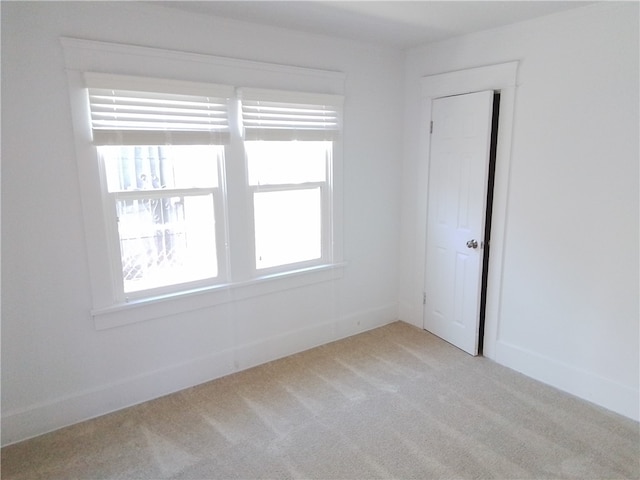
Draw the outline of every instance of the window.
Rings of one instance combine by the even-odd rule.
[[[321,259],[324,251],[323,244],[327,234],[322,228],[328,223],[322,219],[329,208],[327,168],[331,160],[332,142],[314,142],[280,141],[270,142],[252,141],[246,143],[249,184],[252,195],[256,268],[261,269]]]
[[[221,205],[218,168],[225,150],[220,146],[103,146],[97,148],[106,172],[108,197],[115,210],[124,293],[130,295],[142,291],[216,278],[219,270],[217,231],[216,205]]]
[[[346,76],[341,72],[252,61],[188,52],[62,37],[61,41],[69,89],[86,244],[86,254],[93,302],[91,312],[97,330],[114,327],[340,278],[343,272],[341,147],[342,105]]]
[[[88,73],[84,75],[95,161],[99,164],[107,248],[115,303],[179,293],[304,270],[334,263],[334,159],[340,128],[341,96],[234,87],[138,77]]]
[[[220,244],[224,236],[224,223],[220,219],[224,200],[221,194],[219,173],[224,157],[224,145],[229,143],[228,103],[233,91],[231,87],[88,73],[85,75],[93,141],[103,173],[104,206],[116,295],[125,299],[159,294],[215,282],[223,274]]]
[[[339,97],[328,95],[309,95],[253,89],[241,89],[242,115],[245,137],[248,180],[253,212],[255,266],[258,271],[299,263],[304,264],[328,260],[330,249],[332,155],[339,128]]]

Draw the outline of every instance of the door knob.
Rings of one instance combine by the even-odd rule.
[[[474,239],[467,241],[466,244],[467,247],[470,248],[476,249],[478,246],[478,242]]]

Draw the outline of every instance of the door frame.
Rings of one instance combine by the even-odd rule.
[[[421,97],[422,103],[421,132],[428,132],[431,120],[432,101],[440,97],[470,93],[485,90],[492,90],[500,93],[498,132],[491,229],[491,252],[489,256],[484,326],[483,355],[494,360],[499,331],[502,289],[503,264],[505,249],[512,140],[518,61],[504,63],[422,77],[421,82]],[[426,241],[428,198],[427,188],[421,189],[420,205],[422,222],[419,241],[421,256],[419,260],[420,284],[425,292],[425,279]],[[426,159],[419,173],[419,184],[427,187],[429,179],[430,149],[430,135],[422,133],[420,144],[420,158]],[[424,328],[424,306],[423,304],[421,319]]]

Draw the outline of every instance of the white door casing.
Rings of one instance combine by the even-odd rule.
[[[430,148],[429,124],[431,117],[432,100],[440,97],[463,94],[485,90],[492,90],[500,93],[499,117],[491,228],[491,254],[489,260],[483,350],[482,355],[497,361],[500,356],[499,348],[500,318],[500,306],[503,287],[502,276],[505,250],[508,209],[509,183],[514,115],[517,85],[518,61],[503,63],[441,73],[422,77],[421,82],[421,127],[422,134],[419,149],[421,161],[417,175],[417,182],[425,187],[420,192],[417,215],[424,220],[418,223],[415,230],[416,240],[414,280],[416,289],[414,294],[415,302],[411,304],[411,317],[423,324],[423,292],[425,292],[425,271],[427,215],[427,187],[429,175],[428,163]]]
[[[434,99],[432,105],[432,124],[427,224],[424,328],[472,355],[478,355],[478,340],[482,278],[483,246],[492,119],[493,91],[484,91],[470,94]]]

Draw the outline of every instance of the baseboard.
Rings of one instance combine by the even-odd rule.
[[[552,386],[636,421],[640,421],[640,392],[636,389],[626,386],[589,372],[541,355],[499,340],[496,344],[494,361],[522,373],[541,382]]]
[[[223,351],[110,384],[19,409],[2,413],[2,447],[74,424],[144,402],[236,372],[391,323],[397,320],[397,304],[393,303],[319,324],[309,326]]]
[[[386,306],[359,312],[355,314],[342,317],[339,321],[332,321],[314,325],[241,346],[235,349],[235,371],[241,371],[274,360],[300,352],[385,325],[397,321],[397,304],[393,303]]]

